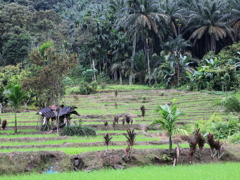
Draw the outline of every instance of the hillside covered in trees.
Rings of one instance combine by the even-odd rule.
[[[20,84],[22,88],[30,93],[40,104],[53,101],[63,95],[65,85],[77,85],[81,82],[89,83],[93,80],[96,85],[107,81],[132,84],[132,83],[145,84],[168,88],[185,86],[190,90],[199,90],[203,89],[228,91],[239,87],[239,68],[240,48],[238,43],[240,36],[239,30],[240,18],[240,0],[103,0],[0,0],[0,94],[4,92],[10,84]],[[4,96],[1,94],[0,101],[4,102]]]

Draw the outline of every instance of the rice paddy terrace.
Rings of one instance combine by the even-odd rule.
[[[113,136],[111,144],[114,146],[126,146],[126,138],[121,134],[125,133],[127,128],[135,128],[138,133],[136,145],[149,145],[150,149],[153,145],[157,145],[167,143],[166,139],[160,139],[158,127],[153,130],[148,131],[148,133],[143,133],[142,130],[147,128],[153,120],[161,116],[154,111],[157,105],[163,105],[170,102],[175,98],[179,108],[187,114],[179,118],[179,124],[193,123],[200,119],[209,119],[212,114],[218,110],[212,106],[212,102],[221,98],[221,96],[203,93],[172,90],[134,90],[136,91],[123,92],[119,91],[117,96],[115,96],[114,91],[110,92],[103,92],[90,95],[67,95],[63,100],[65,105],[71,106],[73,105],[79,107],[76,109],[82,116],[72,116],[71,124],[78,124],[80,120],[83,125],[91,126],[97,130],[97,137],[84,138],[74,137],[62,137],[55,134],[51,134],[40,132],[39,130],[41,122],[40,117],[33,111],[17,113],[18,125],[18,131],[21,132],[17,135],[12,135],[14,128],[14,113],[4,113],[0,115],[1,118],[8,121],[7,129],[4,131],[0,131],[1,149],[14,149],[43,148],[52,148],[56,149],[64,147],[79,147],[97,146],[104,149],[103,136],[106,132]],[[124,117],[120,117],[119,122],[116,126],[116,130],[113,130],[112,122],[115,115],[123,115],[127,113],[132,115],[134,121],[132,125],[122,125],[121,120]],[[140,108],[143,104],[146,108],[145,119],[142,118]],[[109,125],[106,128],[103,123],[107,121]]]
[[[14,113],[6,113],[0,114],[0,118],[8,120],[6,131],[0,130],[0,153],[7,153],[49,151],[60,151],[72,156],[78,154],[101,151],[106,149],[103,138],[103,135],[107,132],[113,137],[108,148],[116,151],[120,149],[123,154],[127,145],[125,136],[123,136],[127,128],[135,128],[137,133],[137,138],[133,149],[147,149],[151,150],[156,149],[168,149],[168,140],[166,136],[160,136],[158,127],[147,132],[141,130],[146,129],[153,120],[161,117],[154,110],[157,105],[163,105],[170,102],[176,98],[179,109],[185,112],[185,116],[180,117],[179,124],[193,123],[201,119],[208,120],[213,113],[219,111],[211,105],[215,100],[223,98],[221,96],[212,94],[174,90],[146,90],[124,91],[119,91],[116,97],[114,91],[102,92],[90,95],[68,95],[63,99],[64,105],[71,106],[73,105],[77,107],[77,111],[81,116],[72,115],[71,124],[78,124],[80,120],[82,124],[90,126],[96,129],[97,137],[76,137],[60,136],[56,133],[40,132],[39,130],[41,123],[40,117],[36,115],[36,111],[21,112],[17,113],[18,127],[19,134],[14,135]],[[126,113],[131,114],[134,120],[133,125],[123,125],[120,118],[119,122],[116,126],[116,130],[113,129],[112,123],[115,115],[123,115]],[[143,104],[146,109],[145,119],[142,118],[140,108]],[[180,141],[182,148],[189,148],[188,143]],[[104,124],[107,120],[109,125],[105,128]]]
[[[91,126],[101,131],[106,130],[107,131],[113,131],[112,125],[113,119],[115,115],[120,115],[124,113],[128,113],[132,115],[134,122],[132,126],[137,129],[141,130],[142,125],[148,125],[155,119],[160,118],[159,114],[155,113],[154,110],[157,105],[163,105],[170,102],[174,99],[177,99],[176,103],[180,109],[186,113],[186,115],[179,118],[179,124],[193,123],[200,119],[209,119],[213,112],[218,110],[211,105],[214,101],[221,98],[221,96],[195,92],[191,92],[172,90],[135,90],[137,91],[125,92],[119,92],[116,98],[113,92],[100,93],[89,95],[69,95],[64,97],[64,104],[70,106],[74,105],[78,107],[76,110],[82,115],[80,116],[73,115],[71,120],[72,124],[77,123],[81,120],[83,125]],[[17,113],[18,125],[19,132],[29,132],[31,133],[38,130],[41,123],[38,115],[36,115],[36,111],[25,112]],[[0,117],[8,121],[7,130],[6,132],[11,132],[14,128],[14,113],[2,113]],[[144,120],[142,118],[140,108],[143,104],[146,109],[146,114]],[[117,125],[117,130],[125,130],[127,126],[123,126],[121,123]],[[104,122],[108,121],[109,126],[105,129]],[[121,121],[120,117],[119,121]]]

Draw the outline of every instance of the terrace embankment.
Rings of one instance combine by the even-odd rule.
[[[28,152],[20,152],[4,153],[0,153],[0,175],[8,174],[12,174],[29,173],[36,172],[43,173],[51,168],[52,166],[54,171],[58,171],[59,173],[65,171],[74,171],[74,166],[75,170],[85,170],[89,172],[95,170],[112,167],[116,169],[128,168],[134,166],[142,166],[151,164],[160,165],[172,165],[172,161],[165,158],[168,151],[167,149],[154,149],[133,149],[132,156],[130,160],[125,160],[125,150],[121,149],[104,151],[90,152],[82,153],[74,156],[66,155],[65,153],[58,151],[50,151]],[[225,154],[219,159],[210,157],[210,148],[204,148],[202,152],[202,156],[199,156],[198,153],[195,153],[192,164],[209,163],[222,163],[231,161],[234,162],[240,162],[240,156],[239,147],[225,147]],[[189,148],[180,148],[180,154],[178,164],[188,164],[188,158]],[[76,167],[74,165],[76,158],[79,164]]]

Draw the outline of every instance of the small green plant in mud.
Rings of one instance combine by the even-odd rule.
[[[142,96],[142,100],[144,101],[148,98],[146,96]]]
[[[127,144],[128,142],[127,146],[128,145],[126,149],[126,155],[130,158],[131,158],[133,149],[133,146],[136,139],[136,134],[135,129],[127,129],[127,134],[124,134],[124,135],[127,139]]]
[[[173,158],[166,154],[163,154],[162,159],[163,157],[164,162],[173,162]]]
[[[106,152],[107,152],[110,140],[113,138],[111,137],[110,136],[107,132],[104,136],[104,140],[106,147]]]

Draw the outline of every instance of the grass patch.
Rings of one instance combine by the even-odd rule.
[[[67,143],[82,143],[99,142],[104,142],[103,137],[100,137],[96,138],[89,138],[73,139],[69,139],[53,140],[46,140],[48,139],[40,140],[43,142],[37,142],[36,140],[33,142],[1,142],[1,146],[10,146],[27,145],[55,145]],[[139,142],[144,141],[159,141],[159,138],[145,138],[137,137],[137,141]],[[113,141],[121,141],[125,142],[126,140],[127,139],[123,136],[110,136],[113,137],[112,140]]]
[[[1,152],[4,153],[16,152],[38,151],[61,151],[69,155],[74,155],[86,152],[94,152],[107,149],[106,148],[106,146],[93,146],[89,147],[68,147],[50,148],[30,148],[12,149],[2,149]],[[134,145],[133,149],[150,149],[154,148],[159,149],[167,149],[169,145],[167,144],[165,145]],[[123,149],[123,154],[127,145],[123,145],[125,146],[109,146],[108,149]],[[183,148],[186,148],[190,146],[187,144],[181,144],[179,145]],[[173,148],[175,148],[175,145],[173,145]]]
[[[100,180],[113,179],[124,180],[128,179],[135,180],[145,180],[161,178],[162,179],[190,180],[205,180],[209,179],[214,180],[232,180],[239,179],[240,173],[239,169],[240,167],[240,163],[228,163],[224,164],[206,164],[191,166],[193,165],[175,166],[177,167],[167,166],[153,166],[153,165],[141,167],[136,167],[122,170],[106,169],[95,171],[88,173],[84,171],[76,172],[66,172],[55,174],[44,174],[46,173],[40,174],[22,175],[12,176],[2,176],[0,180],[29,180],[56,179],[60,180],[73,179]]]

